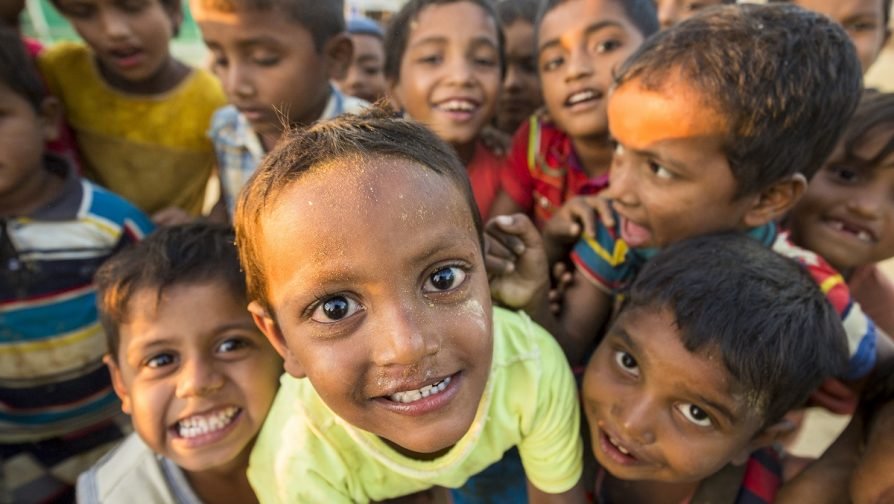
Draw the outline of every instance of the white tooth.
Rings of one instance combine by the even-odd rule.
[[[831,227],[835,229],[840,231],[844,229],[844,226],[842,222],[838,221],[830,221],[829,223]]]
[[[871,241],[871,237],[869,233],[865,231],[859,231],[857,235],[858,239],[863,240],[861,241],[869,242]]]

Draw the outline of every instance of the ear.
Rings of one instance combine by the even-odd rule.
[[[47,96],[41,101],[38,113],[41,123],[41,127],[44,138],[48,141],[52,141],[58,139],[60,131],[61,114],[62,109],[59,100],[52,96]]]
[[[758,227],[780,218],[788,212],[797,202],[806,190],[807,184],[806,178],[800,173],[776,183],[764,190],[757,196],[753,205],[747,212],[743,218],[744,227],[749,229]]]
[[[347,77],[347,73],[353,56],[353,43],[349,37],[343,32],[327,40],[323,50],[324,56],[327,61],[328,67],[329,78],[333,80],[343,80]]]
[[[276,321],[267,310],[258,301],[253,301],[248,305],[248,309],[256,325],[265,336],[283,360],[285,370],[291,375],[297,378],[302,378],[306,376],[303,367],[297,359],[295,355],[290,351],[283,334]]]
[[[131,400],[120,369],[115,359],[109,354],[104,354],[103,361],[107,366],[111,376],[112,385],[115,392],[121,401],[122,405],[121,407],[123,412],[127,414],[131,414],[132,410]]]
[[[790,420],[783,418],[758,432],[741,452],[737,453],[733,458],[731,462],[736,465],[744,465],[748,460],[751,454],[755,451],[762,448],[770,446],[781,441],[798,429],[798,425]]]

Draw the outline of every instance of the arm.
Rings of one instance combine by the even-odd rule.
[[[595,343],[599,334],[610,317],[613,306],[613,297],[590,280],[582,277],[579,273],[575,275],[575,281],[570,285],[565,294],[558,323],[561,329],[555,333],[561,347],[572,365],[583,364],[589,350]]]
[[[532,504],[544,504],[587,503],[585,491],[581,480],[576,485],[567,491],[559,494],[551,494],[541,491],[528,480],[527,484],[528,502]]]

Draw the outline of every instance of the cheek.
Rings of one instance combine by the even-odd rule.
[[[153,449],[157,451],[161,449],[168,423],[176,419],[168,418],[168,407],[174,396],[175,392],[172,386],[159,384],[149,385],[135,383],[130,386],[129,396],[131,400],[131,414],[134,427]]]
[[[705,439],[704,435],[689,434],[685,435],[672,428],[664,437],[664,452],[669,464],[681,479],[692,481],[703,479],[723,468],[740,451],[733,449],[735,444],[726,439],[722,442],[710,439]]]

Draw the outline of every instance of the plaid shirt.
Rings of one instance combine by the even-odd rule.
[[[231,104],[217,110],[212,117],[211,128],[208,134],[214,144],[218,164],[221,186],[221,195],[225,201],[229,215],[233,216],[236,200],[239,192],[251,176],[266,153],[257,135],[246,118]],[[333,87],[325,109],[318,120],[330,119],[345,113],[356,113],[368,106],[367,102],[354,97],[344,95]]]

